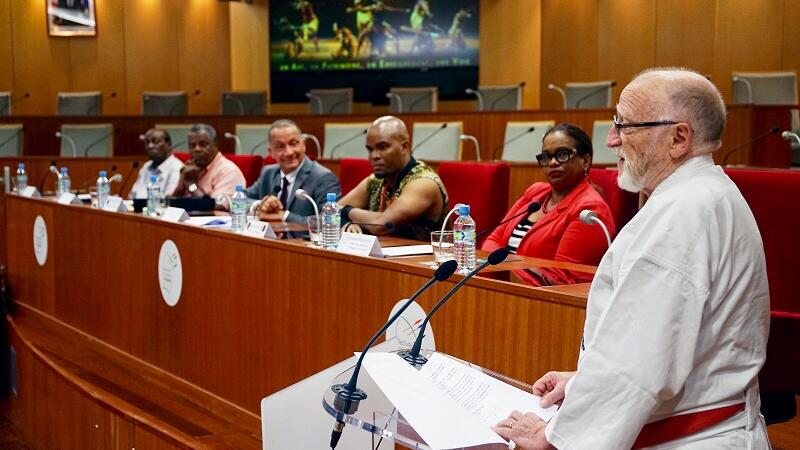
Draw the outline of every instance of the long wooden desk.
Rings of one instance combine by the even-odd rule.
[[[9,280],[15,297],[31,313],[44,314],[97,341],[213,397],[242,414],[257,418],[260,399],[347,357],[362,346],[385,319],[394,303],[412,293],[430,277],[433,270],[420,264],[346,255],[313,248],[301,242],[257,239],[222,231],[164,222],[139,215],[103,212],[86,207],[60,205],[50,200],[6,196]],[[438,349],[528,382],[547,370],[575,368],[583,325],[587,287],[536,288],[476,276],[432,321]],[[184,280],[179,303],[171,308],[162,299],[157,277],[159,250],[166,239],[173,240],[180,252]],[[38,215],[47,223],[48,255],[43,267],[37,263],[33,247],[33,224]],[[426,311],[452,287],[458,276],[431,289],[419,302]],[[36,373],[19,373],[20,385]]]
[[[234,152],[233,140],[221,138],[225,132],[236,133],[236,124],[269,123],[281,117],[273,116],[192,116],[170,117],[115,116],[79,117],[51,116],[0,116],[0,124],[23,124],[23,156],[59,155],[59,142],[55,135],[62,124],[112,123],[114,130],[114,154],[120,156],[133,156],[145,153],[139,135],[157,123],[209,123],[217,129],[219,147],[225,152]],[[720,158],[733,148],[744,146],[729,159],[728,163],[772,167],[788,167],[790,163],[790,146],[777,135],[769,135],[749,146],[748,141],[774,126],[783,130],[791,128],[791,109],[798,106],[728,105],[728,122],[723,135],[723,148],[717,153]],[[503,145],[506,123],[510,121],[537,121],[572,122],[591,134],[595,120],[611,120],[614,111],[610,109],[581,109],[577,110],[535,110],[482,112],[474,111],[404,114],[400,116],[411,130],[415,122],[433,122],[458,121],[463,123],[463,133],[475,136],[481,144],[482,160],[490,160],[499,156],[491,153]],[[376,115],[301,115],[289,117],[300,125],[304,132],[313,134],[324,142],[324,125],[328,122],[372,122]],[[477,159],[472,145],[464,145],[463,158],[469,160]]]

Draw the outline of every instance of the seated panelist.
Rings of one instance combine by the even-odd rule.
[[[178,183],[183,163],[172,154],[171,137],[167,131],[157,128],[151,128],[144,136],[145,149],[149,160],[142,165],[135,182],[129,194],[130,199],[146,199],[148,195],[147,189],[152,175],[157,176],[157,182],[162,193],[170,194],[174,191]]]
[[[327,193],[334,193],[338,196],[341,191],[339,180],[330,170],[307,157],[305,143],[299,126],[291,120],[282,119],[276,121],[270,126],[268,134],[269,138],[268,151],[276,163],[263,168],[257,181],[245,191],[249,198],[262,199],[256,210],[261,220],[293,222],[303,223],[307,217],[316,214],[313,205],[304,198],[296,198],[295,191],[302,188],[314,199],[320,209],[325,202]]]
[[[190,129],[188,135],[188,143],[190,158],[182,168],[178,185],[172,195],[178,197],[200,197],[207,195],[216,198],[220,195],[232,195],[237,184],[246,185],[245,177],[237,165],[227,158],[217,149],[216,142],[217,134],[212,126],[205,124],[195,124]]]
[[[411,153],[411,144],[406,126],[398,117],[384,116],[374,121],[368,129],[366,137],[367,153],[373,172],[338,202],[342,207],[342,224],[350,222],[359,224],[366,232],[379,235],[384,234],[425,241],[430,241],[430,232],[440,228],[448,211],[448,197],[444,186],[436,171],[425,163],[414,159]]]
[[[490,251],[505,246],[514,254],[597,266],[607,248],[607,240],[599,225],[587,225],[578,218],[582,210],[587,209],[595,212],[606,225],[612,237],[615,233],[615,225],[608,205],[601,195],[589,184],[588,171],[591,166],[593,150],[591,140],[585,132],[572,124],[562,123],[548,131],[544,136],[542,151],[537,157],[538,164],[543,167],[548,181],[535,183],[528,188],[507,214],[506,218],[522,213],[533,202],[537,202],[542,206],[539,210],[516,220],[512,220],[494,230],[484,243],[481,249]],[[555,268],[518,270],[514,272],[526,283],[536,286],[590,282],[593,275]]]

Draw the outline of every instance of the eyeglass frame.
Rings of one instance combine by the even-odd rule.
[[[579,154],[578,149],[574,148],[565,147],[561,147],[552,153],[543,151],[536,156],[537,163],[542,167],[547,166],[554,157],[559,164],[563,164],[567,162],[575,155]],[[557,154],[564,151],[568,151],[570,152],[568,157],[562,161],[558,158]],[[549,155],[546,159],[540,160],[539,157]]]
[[[622,129],[629,128],[639,128],[661,126],[669,125],[673,125],[681,123],[681,122],[669,120],[656,121],[636,122],[623,123],[619,122],[617,116],[613,114],[612,118],[614,127],[615,127],[618,133],[622,131]]]

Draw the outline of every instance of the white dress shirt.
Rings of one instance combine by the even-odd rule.
[[[285,174],[281,171],[281,178],[278,184],[282,187],[284,178],[288,180],[288,184],[287,188],[288,192],[286,197],[287,201],[287,204],[283,205],[284,211],[284,215],[283,220],[285,221],[290,213],[288,209],[288,204],[294,196],[294,189],[295,181],[298,175],[299,171],[305,160],[295,169],[291,173]],[[278,192],[277,197],[280,199],[283,194],[283,190]]]
[[[562,406],[545,430],[548,441],[559,449],[630,449],[644,424],[680,414],[711,409],[745,402],[745,411],[696,434],[657,448],[732,448],[769,449],[765,427],[760,416],[757,376],[765,360],[769,321],[769,298],[763,245],[755,219],[737,187],[712,160],[710,154],[689,159],[655,189],[645,205],[621,231],[601,261],[591,287],[587,307],[583,344],[577,374],[570,380]]]
[[[179,181],[181,169],[184,165],[178,158],[171,154],[160,164],[154,167],[152,160],[145,162],[139,171],[136,181],[131,189],[128,197],[131,199],[147,199],[147,187],[152,175],[156,175],[159,186],[163,196],[171,195],[175,189]]]

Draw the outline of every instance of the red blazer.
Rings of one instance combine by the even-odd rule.
[[[582,210],[587,209],[593,210],[606,225],[612,239],[617,231],[608,204],[585,178],[551,210],[536,222],[520,243],[518,250],[519,255],[591,265],[598,265],[607,248],[606,236],[598,225],[587,225],[580,221],[579,215]],[[594,275],[553,268],[542,268],[538,270],[550,282],[541,279],[529,271],[522,270],[514,272],[527,283],[532,285],[561,284],[570,284],[590,281]],[[534,201],[542,203],[551,191],[549,183],[538,182],[530,186],[506,215],[504,220],[523,211]],[[495,229],[483,244],[482,249],[491,251],[497,248],[506,246],[513,230],[524,217],[523,216]]]

